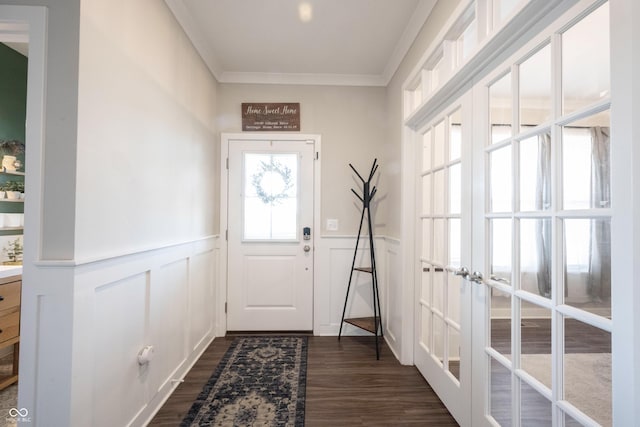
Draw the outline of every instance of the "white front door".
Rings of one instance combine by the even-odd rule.
[[[314,141],[266,140],[229,140],[228,194],[228,290],[227,329],[236,331],[283,330],[311,330],[313,326],[313,252],[314,244],[313,215],[314,193]]]
[[[417,270],[416,302],[414,360],[417,367],[461,425],[469,425],[471,412],[469,404],[471,397],[471,286],[461,267],[470,265],[471,251],[471,181],[470,152],[471,100],[470,95],[466,95],[455,102],[433,121],[418,135],[416,159],[417,181],[417,226],[422,238],[416,240]]]

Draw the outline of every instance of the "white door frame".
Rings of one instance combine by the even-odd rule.
[[[258,133],[221,133],[220,176],[220,264],[218,282],[216,293],[216,336],[225,336],[227,329],[225,306],[227,300],[228,270],[228,243],[226,237],[229,222],[228,213],[228,166],[229,144],[236,140],[251,141],[277,140],[282,141],[299,141],[304,142],[313,141],[317,158],[314,163],[313,186],[314,195],[313,200],[313,228],[314,238],[313,259],[314,265],[313,292],[314,298],[318,294],[317,290],[320,268],[317,264],[318,259],[317,255],[321,226],[321,136],[316,134],[280,133],[256,132]],[[315,332],[317,313],[314,309],[313,327]]]
[[[29,52],[27,78],[26,125],[25,142],[29,148],[26,152],[25,166],[28,170],[28,179],[25,180],[26,190],[30,195],[25,201],[25,224],[23,237],[24,247],[22,300],[21,305],[21,331],[20,338],[21,346],[19,368],[19,408],[36,408],[36,394],[40,381],[37,367],[40,363],[38,350],[40,338],[38,332],[37,301],[37,263],[41,260],[43,179],[44,173],[44,139],[47,39],[47,30],[48,8],[38,6],[20,6],[0,5],[0,41],[29,42]]]

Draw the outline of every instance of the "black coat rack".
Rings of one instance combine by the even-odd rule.
[[[372,200],[375,195],[377,190],[375,186],[371,187],[371,182],[378,168],[377,159],[374,160],[368,179],[365,181],[352,164],[348,164],[362,182],[363,186],[362,197],[354,189],[350,189],[362,203],[362,211],[359,228],[349,279],[340,327],[338,339],[340,340],[343,325],[345,322],[353,325],[359,328],[373,333],[375,337],[376,353],[376,358],[379,359],[380,347],[379,337],[383,337],[379,294],[378,289],[373,232],[373,226],[371,218],[370,205]],[[345,319],[346,310],[354,271],[372,274],[373,317],[365,317]],[[355,265],[365,214],[365,212],[367,216],[370,259],[370,267],[356,267]]]

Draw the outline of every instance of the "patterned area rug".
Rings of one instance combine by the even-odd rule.
[[[289,337],[260,336],[258,337],[239,337],[234,340],[215,371],[190,409],[180,426],[304,426],[304,417],[307,359],[307,337]]]

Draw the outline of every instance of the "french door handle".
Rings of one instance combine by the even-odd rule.
[[[467,276],[468,280],[472,281],[476,283],[482,284],[484,283],[483,278],[483,276],[481,272],[476,271]]]
[[[462,276],[463,278],[467,278],[469,275],[469,270],[465,267],[460,267],[460,268],[454,271],[454,275],[458,276]]]

